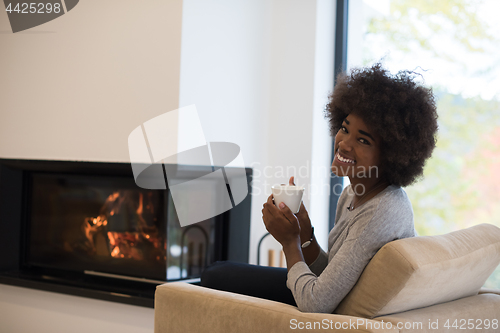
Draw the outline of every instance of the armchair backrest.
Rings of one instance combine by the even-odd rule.
[[[452,232],[448,234],[436,236],[422,236],[398,240],[388,243],[379,250],[366,267],[355,286],[339,305],[334,313],[370,318],[419,308],[450,301],[477,294],[479,290],[500,262],[500,228],[490,224],[481,224],[469,228]]]

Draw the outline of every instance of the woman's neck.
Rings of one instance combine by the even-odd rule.
[[[390,183],[384,179],[380,178],[366,178],[364,179],[351,179],[351,188],[354,193],[354,197],[351,203],[350,207],[354,207],[352,209],[368,201],[379,193],[383,191]]]

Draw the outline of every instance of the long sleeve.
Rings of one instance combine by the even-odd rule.
[[[354,286],[364,269],[371,259],[381,247],[392,240],[415,236],[411,204],[404,192],[392,191],[383,196],[383,200],[374,200],[356,212],[356,216],[349,215],[339,223],[337,231],[332,230],[330,237],[335,242],[329,245],[329,251],[328,255],[322,250],[315,261],[309,267],[304,261],[300,261],[293,265],[288,272],[287,287],[291,290],[299,309],[304,312],[327,313],[332,313],[338,305]]]
[[[288,274],[287,285],[293,294],[299,309],[304,312],[327,313],[332,313],[337,306],[352,288],[361,274],[364,268],[371,258],[369,254],[364,251],[357,240],[351,240],[345,242],[320,275],[318,276],[310,270],[306,263],[301,261],[292,266]]]
[[[323,271],[326,267],[328,265],[329,257],[328,253],[326,252],[320,247],[320,252],[314,262],[309,265],[309,269],[317,276],[319,276]],[[338,202],[338,206],[341,207],[346,202],[347,198],[347,191],[343,191],[341,195]],[[337,214],[335,224],[337,224],[339,217]]]
[[[316,275],[318,276],[321,274],[328,264],[328,255],[320,246],[320,252],[314,262],[309,265],[309,269]]]

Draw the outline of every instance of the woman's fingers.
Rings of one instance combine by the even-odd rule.
[[[280,204],[280,209],[281,211],[285,216],[288,221],[293,224],[297,221],[295,216],[289,208],[288,206],[287,206],[283,203]]]
[[[267,209],[263,208],[262,211],[262,215],[264,224],[266,225],[266,230],[268,226],[269,217],[269,213]]]
[[[263,206],[262,212],[264,221],[265,223],[267,219],[280,219],[281,214],[281,218],[285,217],[288,222],[294,224],[298,221],[296,217],[285,203],[280,203],[279,210],[275,205],[273,201],[273,195],[271,194],[268,198],[267,202]]]
[[[277,212],[277,208],[274,204],[273,199],[273,194],[271,194],[268,198],[266,202],[267,203],[264,203],[262,211],[264,217],[264,212],[267,212],[267,216],[275,216]]]
[[[300,231],[301,229],[298,220],[288,207],[284,203],[281,209],[276,207],[273,202],[273,196],[271,195],[263,206],[262,212],[262,216],[266,229],[276,240],[282,244],[287,243],[293,239],[300,236]]]
[[[268,197],[267,202],[267,204],[274,204],[273,201],[273,194],[272,194]]]
[[[300,215],[304,213],[308,214],[307,213],[305,207],[303,203],[302,201],[298,212],[297,215]]]
[[[289,185],[294,186],[295,186],[294,180],[294,176],[291,176],[289,180]]]

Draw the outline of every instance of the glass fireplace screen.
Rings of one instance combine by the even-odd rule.
[[[145,190],[137,187],[133,180],[128,177],[119,177],[33,173],[31,177],[31,189],[29,197],[27,263],[31,265],[62,270],[110,274],[129,277],[135,277],[162,281],[198,277],[205,266],[212,260],[215,219],[207,220],[187,228],[180,228],[171,198],[167,191]]]

